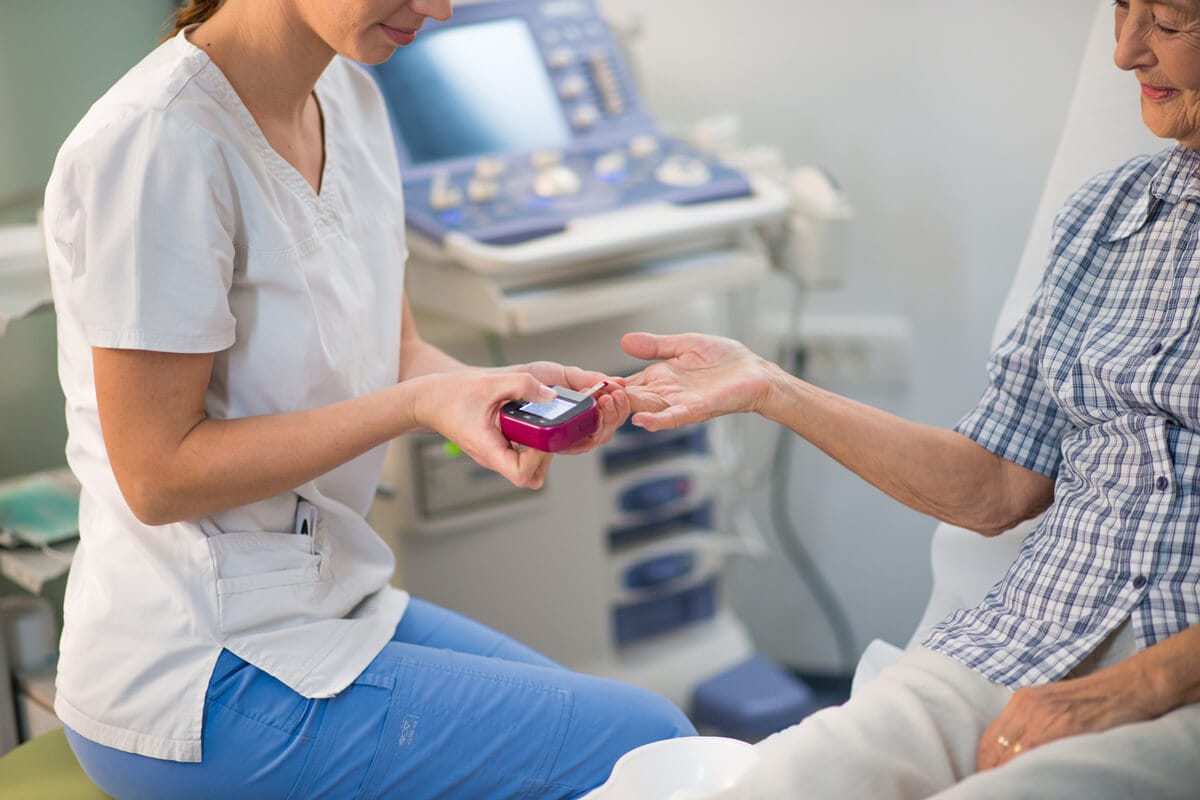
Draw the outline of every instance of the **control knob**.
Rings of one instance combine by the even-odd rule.
[[[462,191],[450,182],[445,172],[438,172],[433,177],[431,184],[429,201],[432,208],[436,211],[444,211],[462,206]]]
[[[660,146],[658,139],[652,135],[644,134],[633,137],[629,143],[629,148],[631,155],[638,159],[644,159],[649,158],[655,155],[659,152]]]
[[[711,173],[707,165],[701,160],[692,156],[680,155],[672,155],[665,159],[655,170],[655,177],[663,184],[674,187],[693,187],[702,185],[710,180]]]
[[[575,194],[580,190],[582,183],[580,176],[572,169],[564,165],[558,164],[541,169],[535,177],[533,184],[533,192],[541,198],[552,198]]]
[[[475,165],[475,176],[480,179],[486,181],[491,181],[500,177],[507,170],[507,163],[503,158],[493,157],[487,157],[478,159]]]

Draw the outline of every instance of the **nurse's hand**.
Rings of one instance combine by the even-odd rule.
[[[548,386],[559,385],[578,391],[585,391],[601,381],[607,381],[608,385],[595,395],[600,415],[600,424],[596,432],[570,448],[560,451],[564,454],[575,454],[585,452],[611,440],[616,430],[630,416],[630,402],[624,387],[624,379],[572,366],[564,366],[553,362],[540,361],[503,368],[499,372],[522,372],[531,374]]]
[[[552,454],[529,448],[516,448],[500,431],[498,418],[500,409],[507,402],[517,399],[547,402],[556,396],[552,389],[528,372],[499,372],[494,370],[464,369],[414,378],[401,384],[413,391],[412,414],[417,426],[436,431],[450,440],[477,463],[502,475],[516,486],[538,490],[543,485]]]
[[[635,425],[651,431],[674,428],[707,420],[724,414],[759,411],[768,397],[774,366],[734,340],[701,334],[659,336],[646,333],[630,333],[622,338],[622,347],[629,355],[646,360],[660,360],[625,380]]]

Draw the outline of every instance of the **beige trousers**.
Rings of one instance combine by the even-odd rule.
[[[1000,768],[976,774],[975,765],[978,740],[1011,698],[1013,691],[990,681],[951,658],[918,646],[859,690],[847,704],[820,712],[756,745],[762,757],[758,768],[719,798],[743,800],[991,800],[1047,799],[1126,800],[1200,800],[1200,704],[1188,705],[1156,720],[1123,726],[1101,733],[1063,739],[1029,751]],[[1128,623],[1107,640],[1075,674],[1096,670],[1133,652]]]

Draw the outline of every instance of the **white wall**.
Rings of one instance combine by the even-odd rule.
[[[41,192],[62,141],[91,105],[115,80],[154,46],[172,6],[171,0],[104,0],[98,3],[75,0],[0,0],[0,223],[33,223],[36,209],[41,205]],[[56,373],[54,317],[47,311],[14,323],[0,340],[0,478],[64,463],[66,432],[62,397]]]
[[[36,197],[49,174],[58,147],[75,124],[110,84],[154,46],[172,7],[172,0],[105,0],[101,2],[80,2],[76,0],[0,0],[0,208],[10,203],[28,207],[30,193],[36,208]]]
[[[810,0],[745,0],[739,4],[712,0],[601,0],[601,7],[616,21],[639,16],[643,33],[635,48],[646,100],[662,121],[675,125],[728,109],[742,116],[745,142],[780,146],[792,164],[816,163],[829,169],[848,192],[857,212],[848,281],[842,290],[811,295],[809,309],[897,314],[910,318],[916,333],[908,387],[896,391],[844,386],[846,393],[921,422],[949,426],[973,404],[982,388],[990,331],[1021,250],[1062,123],[1096,2],[1092,0],[862,0],[853,3]],[[860,646],[876,635],[903,643],[920,613],[928,590],[928,542],[934,523],[892,502],[804,444],[794,458],[792,509],[802,526],[801,535],[847,604]],[[836,669],[831,636],[805,591],[781,558],[742,564],[734,571],[734,600],[763,649],[796,667]]]

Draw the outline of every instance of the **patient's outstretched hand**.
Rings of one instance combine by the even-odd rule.
[[[625,381],[635,425],[651,431],[674,428],[727,414],[758,411],[770,390],[773,365],[756,355],[742,344],[727,338],[698,334],[659,336],[647,333],[629,333],[622,338],[622,347],[627,353],[643,360],[659,360]]]

